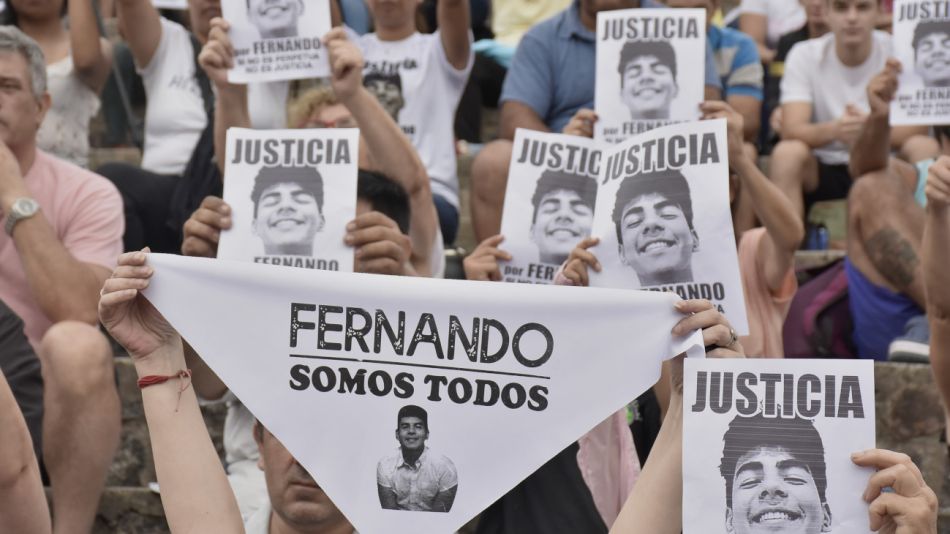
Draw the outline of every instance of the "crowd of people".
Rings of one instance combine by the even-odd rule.
[[[141,389],[166,520],[172,532],[349,533],[355,529],[286,448],[265,428],[141,294],[153,274],[149,251],[213,258],[236,210],[222,199],[228,129],[360,128],[356,214],[341,240],[353,249],[354,272],[443,278],[462,222],[456,157],[471,154],[471,224],[477,245],[463,261],[463,276],[472,283],[502,281],[500,262],[513,259],[500,229],[513,145],[517,128],[593,138],[597,14],[611,10],[700,8],[707,11],[703,120],[724,119],[727,126],[730,203],[750,333],[737,338],[728,319],[706,300],[685,300],[675,307],[683,316],[672,337],[700,329],[710,358],[784,358],[784,326],[804,276],[796,271],[795,254],[818,229],[808,222],[808,211],[819,201],[847,201],[847,234],[841,277],[847,282],[851,327],[841,341],[860,359],[929,362],[944,403],[950,403],[950,245],[950,125],[890,126],[890,108],[903,66],[892,54],[889,5],[877,0],[744,0],[730,12],[717,0],[330,0],[331,31],[321,38],[330,62],[330,79],[234,84],[227,77],[237,58],[219,0],[189,0],[185,17],[170,17],[147,0],[7,0],[0,14],[0,238],[0,469],[0,532],[90,533],[120,435],[120,401],[114,377],[114,343],[121,345],[142,378],[188,369],[190,374]],[[681,356],[665,364],[658,384],[557,455],[480,513],[478,533],[676,533],[682,531],[683,367]],[[876,469],[864,494],[872,530],[902,534],[937,533],[937,497],[908,455],[876,449],[853,452],[854,464]],[[589,236],[596,184],[552,172],[538,182],[532,222],[557,219],[588,228],[552,250],[549,262],[560,264],[554,284],[584,286],[601,265],[591,248],[604,236]],[[146,94],[141,164],[112,162],[90,170],[90,127],[110,78],[139,78]],[[395,422],[404,457],[380,462],[379,497],[390,508],[451,509],[457,482],[452,464],[439,466],[443,488],[428,500],[400,493],[398,470],[417,461],[429,430],[425,409],[408,405]],[[323,203],[323,192],[310,192],[296,175],[273,173],[255,191],[255,224],[268,225],[257,204]],[[199,402],[226,402],[223,466],[200,413]],[[272,12],[303,11],[308,0],[247,0],[253,21],[270,32]],[[913,37],[923,63],[950,39],[945,26],[933,25]],[[480,137],[483,106],[499,107],[497,139]],[[730,506],[728,531],[754,532]],[[674,218],[649,212],[644,225],[660,230]],[[115,18],[120,38],[106,39],[101,21]],[[692,205],[678,205],[678,216],[692,228]],[[618,236],[629,202],[614,209]],[[762,494],[785,494],[787,481],[777,481]],[[132,57],[135,69],[123,69],[122,51]],[[621,75],[636,62],[620,63]]]

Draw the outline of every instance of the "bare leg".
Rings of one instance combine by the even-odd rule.
[[[911,190],[903,178],[893,171],[893,166],[887,170],[869,173],[854,182],[848,198],[848,256],[853,265],[873,283],[908,296],[925,310],[926,304],[920,256],[920,251],[924,225],[924,210],[914,200]]]
[[[804,191],[814,191],[818,185],[818,173],[817,160],[812,153],[811,148],[801,141],[793,140],[784,140],[777,144],[773,150],[770,161],[769,177],[786,195],[792,202],[797,212],[802,216],[803,220],[805,216],[803,195]]]
[[[503,205],[508,176],[508,170],[513,148],[512,142],[507,140],[497,140],[489,143],[481,150],[472,163],[472,188],[471,203],[472,219],[476,242],[478,243],[500,232]]]
[[[108,342],[98,329],[85,323],[67,321],[53,325],[43,339],[39,350],[45,384],[44,459],[51,478],[55,534],[81,533],[88,534],[92,528],[107,473],[118,444],[121,420],[119,399],[114,382],[112,352]]]

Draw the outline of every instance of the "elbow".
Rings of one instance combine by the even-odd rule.
[[[796,215],[792,220],[794,221],[789,230],[789,250],[793,255],[800,247],[805,238],[805,230],[802,218]]]
[[[0,465],[0,495],[11,495],[14,490],[29,479],[35,460],[29,438],[19,436],[15,438],[18,443],[12,451],[4,450],[4,460]],[[5,443],[5,448],[10,445]]]

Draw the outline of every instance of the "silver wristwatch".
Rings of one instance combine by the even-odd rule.
[[[15,200],[12,205],[6,218],[4,229],[7,234],[11,235],[16,224],[20,221],[31,217],[39,211],[40,207],[36,200],[26,197],[22,197]]]

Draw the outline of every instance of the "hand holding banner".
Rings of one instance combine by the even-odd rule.
[[[337,273],[150,254],[149,263],[155,271],[145,295],[252,412],[289,449],[360,532],[453,532],[568,444],[656,382],[661,362],[679,353],[703,355],[700,333],[674,339],[669,331],[683,317],[672,308],[676,297],[670,294],[452,281]],[[408,453],[427,470],[420,487],[408,488],[391,477],[392,466]]]

